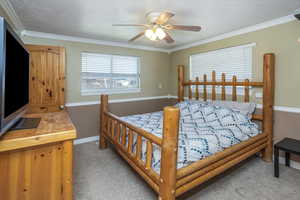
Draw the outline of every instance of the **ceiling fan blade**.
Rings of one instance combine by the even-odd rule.
[[[165,24],[169,19],[175,15],[176,14],[174,14],[170,12],[162,12],[155,22],[157,24],[161,24],[159,25],[164,24]]]
[[[173,43],[174,41],[174,39],[166,32],[165,31],[166,35],[164,39],[167,43]]]
[[[144,35],[145,31],[144,31],[140,33],[131,39],[130,38],[129,42],[133,42],[134,41],[140,37]]]
[[[150,25],[144,24],[112,24],[112,26],[138,26],[147,27]]]
[[[169,30],[178,30],[189,31],[193,31],[197,32],[201,30],[201,27],[199,26],[192,26],[178,25],[174,25],[168,24],[170,25],[166,25],[165,28]]]

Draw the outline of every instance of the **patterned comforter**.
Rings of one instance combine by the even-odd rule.
[[[257,125],[251,121],[249,117],[231,109],[213,105],[208,102],[191,102],[187,101],[175,105],[180,108],[180,122],[178,148],[178,157],[177,168],[184,167],[196,161],[200,160],[213,154],[222,151],[227,148],[246,140],[260,133]],[[122,117],[123,120],[127,122],[143,129],[159,137],[162,137],[163,119],[163,112],[154,112],[151,113]],[[153,159],[152,166],[155,171],[159,173],[160,167],[160,148],[154,145],[153,150]],[[146,146],[143,142],[142,154],[143,152],[142,159],[145,160]],[[135,141],[133,147],[135,150]]]

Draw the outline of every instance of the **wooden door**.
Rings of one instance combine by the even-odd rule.
[[[27,45],[27,49],[29,50],[31,55],[30,62],[30,84],[29,113],[52,112],[58,111],[63,109],[65,104],[65,49],[62,47],[49,46]]]

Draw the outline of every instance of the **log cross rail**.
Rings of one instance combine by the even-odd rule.
[[[218,81],[200,81],[191,81],[187,82],[184,82],[183,84],[184,86],[197,85],[204,85],[223,86],[233,86],[235,84],[237,86],[250,86],[257,87],[261,87],[265,84],[262,82],[249,82],[251,81],[244,83],[246,82],[240,82],[240,81],[233,83],[235,82],[229,81],[224,81],[226,82]]]

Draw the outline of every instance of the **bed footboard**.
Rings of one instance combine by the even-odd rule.
[[[131,167],[137,171],[154,190],[159,194],[159,198],[163,200],[175,200],[177,165],[177,147],[178,141],[179,115],[179,109],[174,107],[168,107],[164,108],[164,119],[163,138],[158,137],[144,130],[134,126],[124,121],[117,116],[109,112],[108,111],[108,95],[101,95],[101,102],[100,117],[101,121],[100,128],[100,135],[99,148],[102,149],[107,148],[107,142],[110,142],[121,156],[126,160]],[[153,170],[152,165],[153,144],[157,146],[161,149],[161,167],[160,174]],[[146,154],[145,159],[142,159],[142,153],[143,145],[146,145]]]

